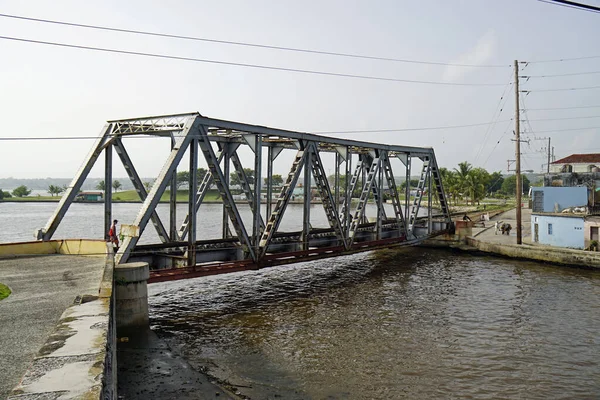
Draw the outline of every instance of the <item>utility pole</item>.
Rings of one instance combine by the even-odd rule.
[[[521,189],[522,185],[520,160],[521,156],[520,151],[520,116],[519,93],[519,89],[518,60],[514,60],[515,99],[515,125],[516,145],[515,154],[516,160],[515,164],[516,182],[516,227],[517,243],[518,245],[522,244],[522,223],[521,206],[522,196]]]
[[[547,159],[547,174],[549,174],[551,158],[551,138],[548,138]]]

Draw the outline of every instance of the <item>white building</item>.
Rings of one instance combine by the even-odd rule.
[[[555,161],[550,164],[550,173],[583,173],[600,172],[600,153],[595,153],[593,154],[573,154],[564,158]]]

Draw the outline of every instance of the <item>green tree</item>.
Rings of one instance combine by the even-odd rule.
[[[119,192],[118,191],[122,186],[119,180],[113,180],[112,184],[112,188],[113,188],[115,192]]]
[[[272,177],[271,182],[273,186],[280,186],[283,182],[283,180],[282,176],[278,174],[273,174]],[[263,179],[265,185],[269,184],[268,183],[268,179],[266,178]]]
[[[149,181],[145,181],[144,183],[143,181],[143,185],[147,192],[149,192],[153,185],[153,182]]]
[[[28,196],[31,192],[25,185],[22,185],[13,190],[12,194],[17,197],[24,197]]]
[[[489,193],[494,193],[500,190],[501,190],[504,180],[503,176],[501,172],[495,172],[490,175],[490,180],[487,186],[486,187],[486,192]]]
[[[251,186],[253,186],[254,174],[254,169],[248,168],[244,168],[244,171],[247,178]],[[232,172],[230,175],[230,184],[233,185],[240,185],[241,181],[239,176],[236,172]]]
[[[177,187],[178,189],[184,186],[190,185],[189,184],[189,171],[181,171],[177,172]]]
[[[419,180],[417,179],[410,179],[410,187],[413,188],[418,186]],[[403,191],[404,190],[406,189],[406,181],[407,180],[403,181],[399,187],[399,189]]]
[[[504,179],[502,186],[502,192],[508,195],[516,195],[516,175],[512,175]],[[530,185],[530,181],[526,176],[522,174],[522,184],[524,193],[528,193]]]
[[[469,170],[465,179],[465,185],[467,192],[472,204],[476,202],[479,204],[481,200],[485,197],[486,193],[486,185],[489,183],[490,177],[489,173],[483,168],[476,168]]]
[[[105,191],[105,182],[106,181],[102,180],[96,185],[96,189],[98,190]]]
[[[3,193],[2,189],[0,189],[0,201],[3,200],[4,196],[4,191]]]
[[[49,185],[48,190],[52,197],[54,197],[54,195],[57,195],[63,192],[64,190],[64,188],[59,186],[51,185]]]

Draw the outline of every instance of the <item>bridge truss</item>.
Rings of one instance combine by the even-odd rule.
[[[94,146],[63,196],[55,212],[44,228],[38,231],[38,239],[50,240],[97,160],[104,152],[105,166],[104,232],[108,232],[112,219],[112,189],[113,151],[117,154],[142,202],[139,213],[125,237],[116,255],[117,262],[148,261],[153,269],[151,281],[169,280],[250,269],[340,255],[404,244],[411,245],[449,229],[451,220],[434,151],[430,148],[389,145],[328,137],[208,118],[196,113],[108,121]],[[157,136],[170,138],[170,153],[152,187],[147,191],[125,147],[126,140],[134,136]],[[210,189],[218,191],[223,211],[221,239],[197,238],[197,213]],[[161,220],[156,209],[167,187],[177,188],[177,169],[180,163],[189,167],[189,195],[187,213],[182,223],[177,225],[176,190],[171,190],[168,226]],[[303,208],[302,229],[294,232],[281,232],[279,227],[297,187],[302,187]],[[399,159],[403,168],[400,175],[410,180],[414,160],[418,160],[420,177],[416,189],[407,185],[400,196],[391,162]],[[284,151],[291,153],[289,171],[281,186],[273,185],[273,162]],[[230,180],[232,170],[239,179],[241,191],[252,215],[251,223],[245,223],[240,212],[241,203],[232,192]],[[311,224],[311,205],[322,204],[329,227],[313,228]],[[161,243],[138,245],[139,237],[150,221],[154,227]],[[244,147],[253,153],[252,176],[243,168],[240,151]],[[334,173],[328,178],[322,157],[328,153],[334,155]],[[199,182],[197,175],[199,159],[204,161],[209,170]],[[366,211],[368,203],[375,208],[375,215],[367,219]],[[190,163],[181,163],[186,155]],[[384,203],[392,203],[386,212]]]

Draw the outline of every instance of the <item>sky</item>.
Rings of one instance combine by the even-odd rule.
[[[305,132],[392,130],[396,132],[327,134],[336,137],[390,144],[433,147],[440,166],[451,168],[464,161],[488,170],[507,173],[508,160],[515,159],[514,128],[515,103],[513,60],[520,60],[521,90],[521,118],[523,170],[545,171],[547,141],[550,137],[556,160],[574,153],[600,152],[600,106],[600,97],[600,14],[562,7],[535,0],[307,1],[172,1],[168,3],[153,1],[40,1],[0,0],[0,14],[258,44],[427,62],[413,63],[343,57],[109,32],[0,17],[0,137],[0,178],[73,177],[91,148],[93,140],[1,140],[5,138],[97,136],[107,120],[198,111],[204,116]],[[217,64],[152,58],[43,45],[10,40],[6,37],[241,63],[436,83],[428,84],[318,75]],[[168,142],[152,139],[134,142],[128,148],[141,176],[156,177],[168,153]],[[90,175],[103,176],[101,162]],[[125,176],[123,168],[115,168],[114,176]],[[462,128],[424,129],[476,124]],[[599,0],[587,0],[587,4],[600,5]],[[287,173],[282,165],[275,173]],[[443,64],[464,64],[468,67]]]

